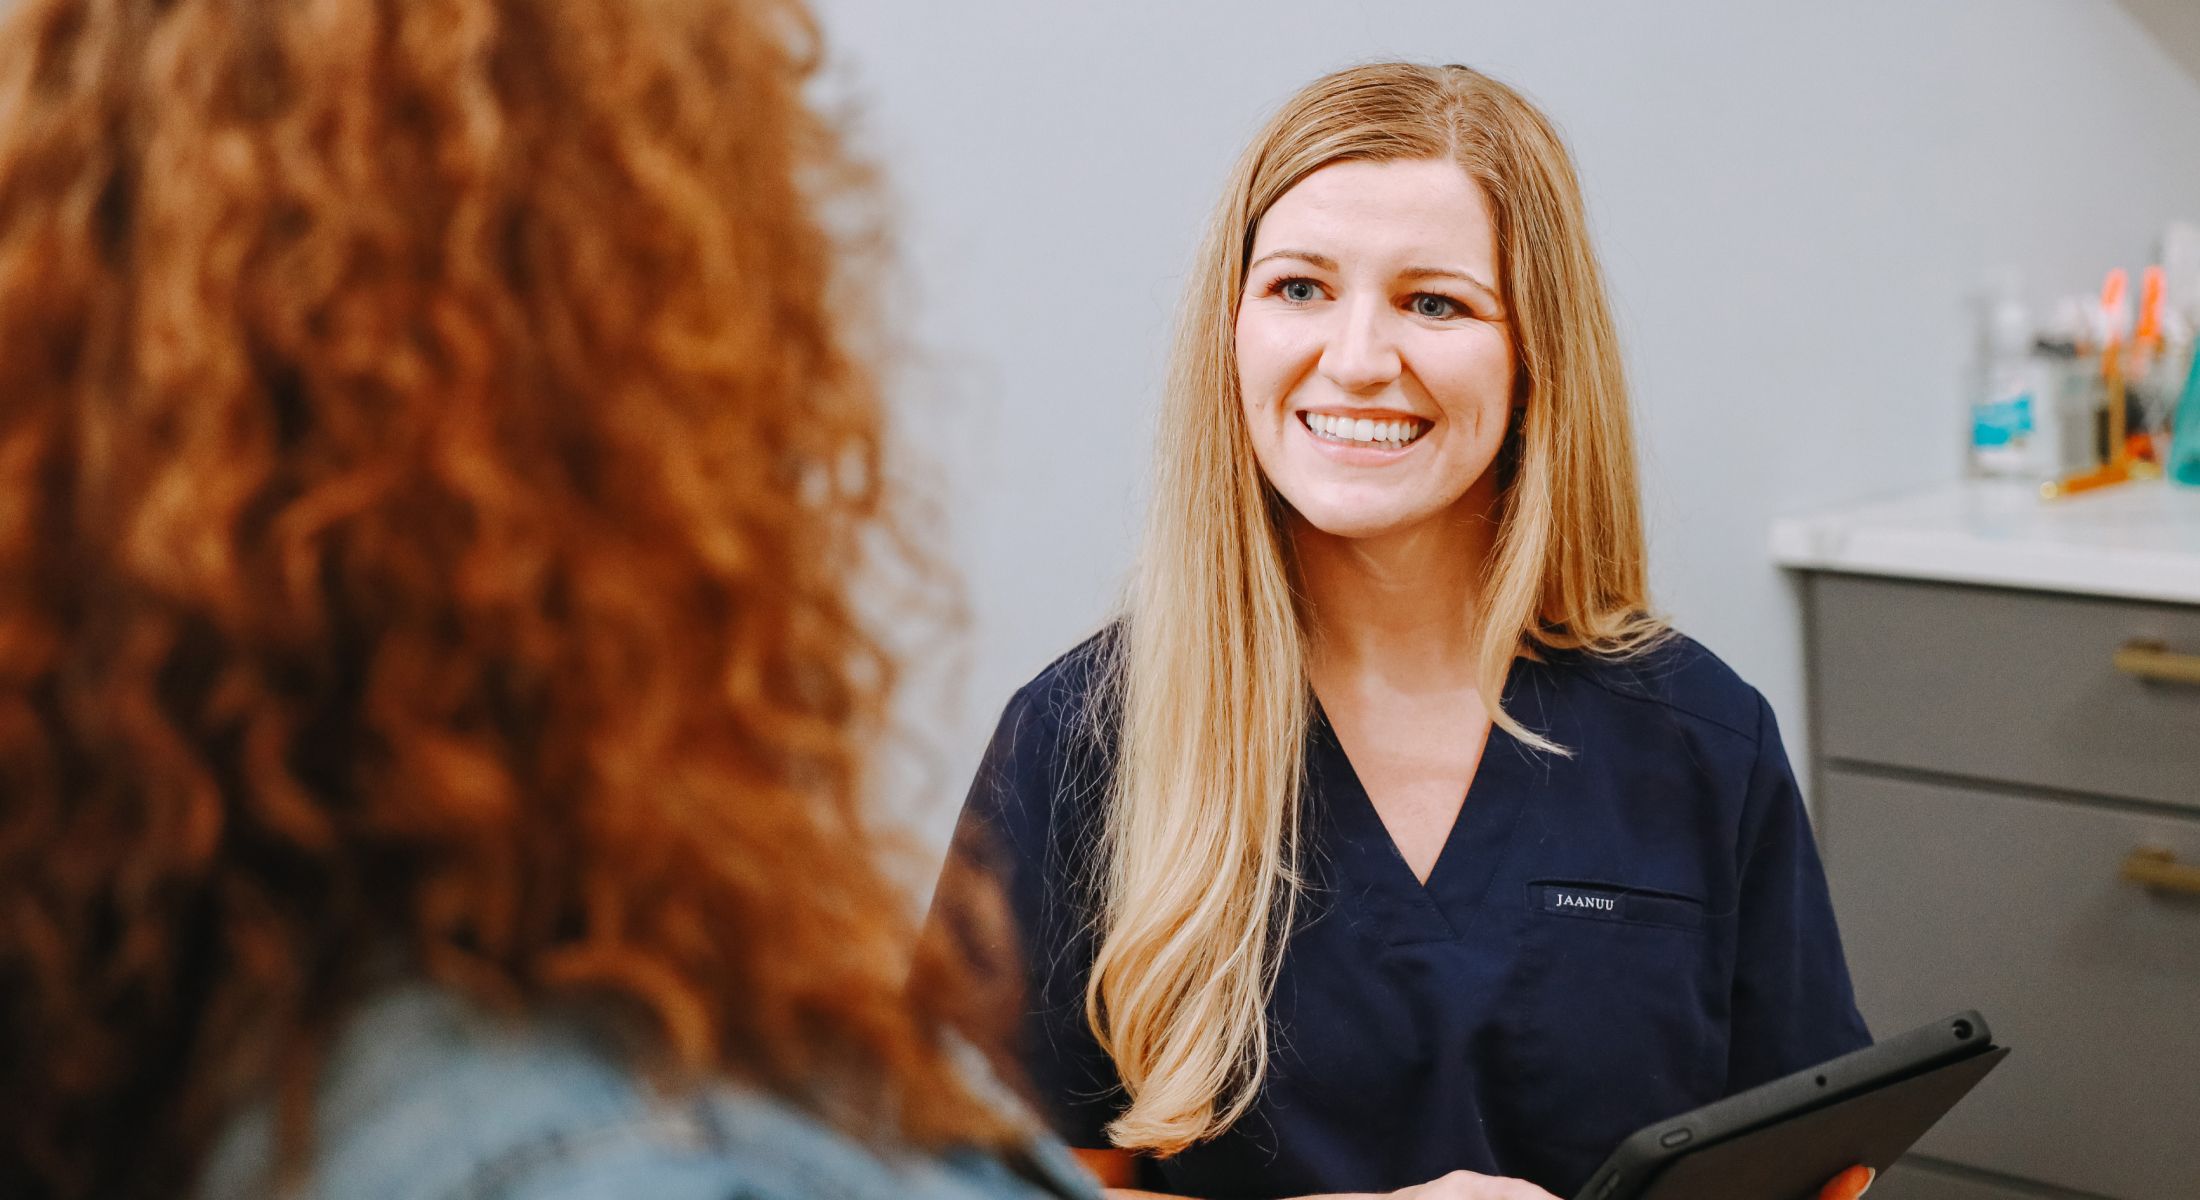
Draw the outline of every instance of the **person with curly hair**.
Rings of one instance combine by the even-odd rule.
[[[0,22],[0,1115],[0,1194],[21,1198],[235,1196],[1005,1197],[1088,1187],[978,1069],[982,983],[942,942],[918,944],[915,907],[864,804],[898,661],[855,594],[892,535],[880,399],[849,270],[862,259],[826,219],[863,199],[862,177],[803,94],[817,32],[798,0],[19,0]]]

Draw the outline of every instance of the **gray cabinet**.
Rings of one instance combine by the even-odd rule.
[[[2200,810],[2200,687],[2149,679],[2128,653],[2149,647],[2200,655],[2200,608],[1855,576],[1811,576],[1815,720],[1823,758]]]
[[[1815,794],[1821,842],[1861,1004],[1877,1033],[1897,1031],[1961,1008],[1979,1008],[2013,1055],[1873,1193],[1911,1200],[2093,1196],[2127,1200],[2200,1200],[2200,899],[2179,869],[2200,866],[2200,683],[2179,682],[2181,652],[2200,654],[2200,608],[1816,573],[1808,578]]]

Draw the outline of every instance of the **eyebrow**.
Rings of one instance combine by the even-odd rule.
[[[1404,278],[1445,278],[1463,282],[1482,292],[1493,301],[1497,298],[1495,290],[1482,280],[1468,272],[1447,268],[1419,266],[1406,268],[1401,274]]]
[[[1401,277],[1410,279],[1441,278],[1460,281],[1480,291],[1494,303],[1497,298],[1495,289],[1474,275],[1457,269],[1428,266],[1407,267],[1400,273]],[[1336,260],[1314,252],[1294,249],[1279,249],[1263,256],[1247,266],[1248,273],[1271,260],[1282,259],[1295,259],[1325,271],[1335,271],[1339,269]]]
[[[1281,249],[1269,253],[1249,264],[1248,272],[1271,260],[1286,258],[1297,259],[1323,270],[1334,271],[1339,267],[1335,260],[1323,255],[1309,251],[1290,249]]]

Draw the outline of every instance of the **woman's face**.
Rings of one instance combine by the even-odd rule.
[[[1486,505],[1495,493],[1491,466],[1506,434],[1516,370],[1498,294],[1493,223],[1483,193],[1457,165],[1439,159],[1381,162],[1339,161],[1314,171],[1276,201],[1259,222],[1234,332],[1242,403],[1263,474],[1304,520],[1332,536],[1364,538],[1405,531],[1465,503]]]

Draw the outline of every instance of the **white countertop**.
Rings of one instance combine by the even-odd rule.
[[[2200,604],[2200,489],[2151,480],[2044,502],[2030,485],[1971,482],[1819,515],[1780,519],[1771,530],[1774,559],[1785,567]]]

